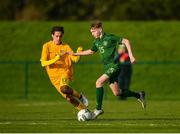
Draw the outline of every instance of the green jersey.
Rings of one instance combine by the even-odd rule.
[[[117,45],[122,43],[122,39],[124,38],[116,36],[112,34],[108,34],[104,33],[101,39],[95,39],[93,43],[93,45],[91,49],[92,51],[97,52],[99,49],[100,56],[102,60],[102,61],[105,66],[114,62],[115,57],[117,53],[116,45],[117,47]]]

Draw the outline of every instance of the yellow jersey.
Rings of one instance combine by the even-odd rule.
[[[61,55],[60,59],[53,64],[46,66],[45,67],[48,74],[50,78],[53,77],[57,77],[62,75],[63,74],[67,75],[70,79],[72,78],[73,70],[72,61],[75,61],[78,56],[74,56],[66,54],[62,56]],[[41,57],[41,61],[47,61],[55,58],[56,55],[62,52],[73,52],[73,51],[68,44],[64,43],[62,43],[58,45],[54,44],[53,40],[48,42],[43,45],[43,47]]]

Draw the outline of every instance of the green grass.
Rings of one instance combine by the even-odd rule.
[[[180,66],[179,65],[180,57],[180,45],[178,44],[180,41],[180,22],[176,21],[167,22],[163,21],[147,22],[120,22],[104,22],[104,28],[106,32],[111,33],[128,38],[131,41],[133,50],[137,61],[143,61],[147,64],[140,64],[134,65],[133,75],[131,87],[134,91],[145,90],[149,95],[149,99],[173,99],[180,100],[180,94],[179,88],[180,78],[179,72]],[[63,25],[65,28],[64,42],[69,43],[74,50],[81,44],[86,49],[91,48],[93,39],[89,31],[89,22],[12,22],[0,21],[0,54],[1,52],[0,61],[39,61],[43,43],[51,39],[50,30],[53,25]],[[90,99],[94,99],[95,81],[103,73],[101,64],[97,64],[100,60],[99,54],[94,54],[96,55],[82,57],[81,62],[82,64],[75,65],[75,69],[73,87],[80,91],[82,91],[86,93]],[[25,71],[24,64],[20,64],[0,64],[0,70],[4,70],[0,74],[1,83],[0,98],[3,99],[21,99],[24,97]],[[57,92],[55,90],[51,85],[45,71],[41,68],[40,64],[29,64],[28,76],[29,98],[32,99],[51,99],[58,98]],[[167,61],[167,63],[168,64],[148,64],[148,61]],[[174,61],[178,64],[170,64],[168,61]],[[12,94],[7,94],[10,90]],[[107,92],[109,92],[108,88]]]
[[[180,132],[180,107],[180,89],[179,91],[180,76],[179,72],[180,68],[180,44],[180,22],[176,21],[166,22],[162,21],[148,22],[104,22],[104,28],[106,32],[111,33],[125,37],[131,41],[133,50],[137,61],[143,61],[145,64],[135,64],[133,67],[133,76],[131,85],[131,89],[135,91],[145,90],[148,101],[148,107],[146,111],[143,111],[138,103],[132,99],[128,101],[118,101],[106,85],[105,87],[104,106],[105,114],[101,116],[98,120],[86,122],[78,122],[76,118],[77,111],[71,106],[58,94],[56,90],[51,84],[44,69],[38,64],[29,64],[28,77],[28,99],[24,101],[25,69],[25,63],[15,61],[39,61],[43,43],[51,39],[50,32],[50,28],[54,25],[63,25],[65,29],[64,41],[70,44],[74,50],[80,45],[87,49],[91,47],[93,39],[89,31],[89,22],[10,22],[0,21],[0,61],[14,61],[15,63],[5,64],[0,62],[0,132],[80,132],[143,132]],[[90,101],[90,109],[92,110],[95,105],[95,83],[97,78],[103,73],[102,69],[102,65],[98,63],[100,59],[98,54],[91,56],[82,57],[80,64],[75,65],[74,80],[72,87],[79,91],[85,93]],[[157,61],[166,61],[164,64]],[[152,61],[156,63],[148,62]]]
[[[137,61],[143,61],[147,64],[140,64],[134,65],[133,75],[131,87],[134,91],[145,90],[149,95],[149,99],[173,99],[180,100],[180,95],[179,87],[180,79],[179,71],[180,67],[179,64],[148,64],[148,61],[174,61],[179,63],[180,59],[180,45],[178,44],[180,41],[180,22],[176,21],[168,22],[163,21],[147,22],[120,22],[104,22],[104,28],[106,32],[111,33],[128,38],[131,41],[133,50]],[[89,22],[12,22],[0,21],[0,54],[1,52],[0,61],[39,61],[43,43],[51,39],[50,30],[53,25],[63,25],[65,28],[64,42],[69,43],[74,50],[81,44],[86,49],[91,48],[93,39],[89,31]],[[24,90],[25,76],[24,64],[20,64],[0,64],[0,70],[4,70],[0,74],[1,83],[0,98],[3,99],[22,99],[24,96]],[[75,65],[75,70],[73,87],[88,94],[90,99],[94,99],[94,91],[96,79],[103,73],[101,64],[91,64],[92,61],[96,63],[100,61],[99,54],[94,54],[96,55],[82,57],[81,62],[86,64]],[[45,71],[41,68],[40,64],[29,64],[29,74],[28,78],[29,84],[29,99],[51,99],[58,98],[57,92],[55,90],[51,85]],[[6,93],[11,91],[11,95]]]
[[[138,133],[147,132],[151,133],[156,132],[168,132],[175,133],[180,132],[180,112],[180,101],[148,101],[148,106],[146,110],[143,110],[140,106],[140,104],[133,100],[125,101],[120,101],[116,100],[110,101],[105,100],[104,107],[105,113],[96,120],[92,121],[82,122],[78,122],[76,117],[77,111],[73,107],[63,100],[64,101],[14,101],[0,101],[0,132],[4,132],[9,133],[14,132],[21,133],[28,132],[26,133],[43,132],[55,133],[68,132],[75,132],[79,133],[86,132],[100,132],[102,133],[113,132],[111,133],[128,132]],[[90,109],[94,109],[95,102],[91,100],[90,105]]]
[[[42,44],[51,39],[50,31],[52,26],[57,25],[63,25],[65,28],[64,42],[69,43],[74,50],[77,46],[82,45],[86,49],[91,47],[92,45],[93,38],[90,33],[89,28],[90,22],[5,22],[1,21],[0,24],[0,49],[1,55],[0,60],[14,60],[12,61],[21,60],[39,60],[42,47]],[[104,22],[104,28],[105,32],[112,33],[127,38],[131,41],[134,52],[138,60],[143,61],[151,60],[155,61],[160,60],[172,60],[176,61],[180,59],[179,51],[180,47],[177,42],[180,42],[180,23],[177,21],[167,22],[163,21],[145,22],[135,22],[131,21],[127,22],[114,21],[110,22]],[[97,56],[86,58],[82,59],[86,61],[92,60],[97,62],[99,58],[95,59],[94,57],[99,57]],[[33,50],[33,55],[31,54]]]

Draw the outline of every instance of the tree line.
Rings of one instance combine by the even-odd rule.
[[[0,0],[0,20],[90,20],[94,19],[107,20],[180,20],[180,0]]]

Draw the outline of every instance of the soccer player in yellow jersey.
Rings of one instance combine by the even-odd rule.
[[[88,101],[86,97],[70,87],[69,84],[70,80],[71,81],[73,73],[73,67],[72,62],[78,63],[77,62],[79,61],[80,57],[81,56],[75,56],[69,55],[65,52],[73,52],[69,45],[61,41],[64,34],[64,28],[61,26],[54,26],[52,29],[51,33],[52,35],[52,40],[48,42],[47,42],[43,45],[41,57],[41,64],[43,68],[44,66],[46,70],[51,82],[60,94],[67,100],[75,107],[79,110],[84,109],[88,106]],[[77,52],[78,52],[82,51],[82,47],[78,47]]]

